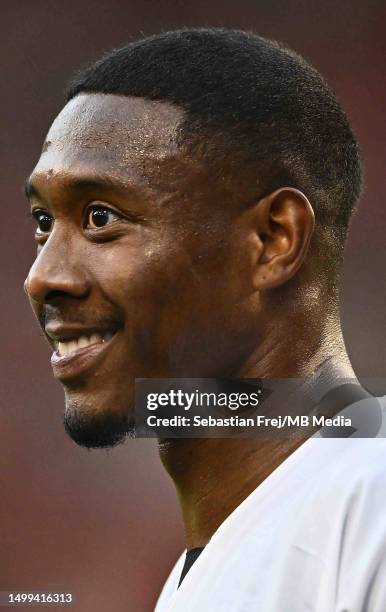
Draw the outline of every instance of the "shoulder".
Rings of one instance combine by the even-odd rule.
[[[343,606],[338,609],[369,610],[373,612],[383,612],[386,608],[386,465],[386,439],[358,439],[345,441],[355,443],[349,445],[345,467],[335,475],[335,495],[343,497],[339,551],[337,571],[339,578],[338,600]]]
[[[317,440],[320,445],[327,444],[324,452],[326,456],[326,465],[322,466],[309,491],[308,508],[312,524],[317,520],[319,527],[334,538],[340,540],[342,549],[347,552],[347,558],[364,559],[368,557],[386,559],[386,439],[359,439],[328,440]]]
[[[358,438],[334,439],[319,439],[311,439],[305,443],[306,447],[295,466],[298,476],[292,491],[287,497],[286,508],[292,510],[293,516],[302,517],[302,525],[307,524],[312,531],[317,524],[321,531],[349,534],[364,528],[368,532],[366,524],[370,519],[381,530],[386,528],[386,439],[362,439]]]
[[[339,489],[342,494],[373,495],[378,492],[386,496],[386,439],[382,438],[346,438],[348,439],[314,440],[320,447],[321,454],[325,456],[325,462],[322,462],[319,477],[319,485],[323,482],[326,492],[330,489],[334,493]]]

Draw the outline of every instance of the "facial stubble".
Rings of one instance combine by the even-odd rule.
[[[97,410],[92,406],[82,401],[66,398],[64,417],[63,421],[65,430],[69,437],[77,444],[82,447],[90,449],[95,448],[111,448],[116,446],[125,442],[126,438],[131,438],[135,437],[135,432],[134,419],[130,411],[124,413],[110,409],[103,409]]]

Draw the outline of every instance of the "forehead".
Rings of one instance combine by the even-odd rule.
[[[144,170],[182,157],[177,145],[178,130],[184,117],[184,111],[170,103],[131,97],[101,94],[82,94],[71,100],[63,109],[54,121],[47,135],[38,164],[33,174],[49,174],[53,179],[57,172],[66,173],[80,172],[84,169],[113,174],[143,173]]]

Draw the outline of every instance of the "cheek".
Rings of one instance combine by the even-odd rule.
[[[122,244],[93,258],[92,271],[96,284],[106,300],[119,310],[124,321],[126,337],[136,360],[144,361],[155,360],[157,355],[166,352],[173,343],[181,328],[186,327],[187,323],[195,311],[194,302],[198,298],[199,288],[183,253],[179,252],[168,244],[154,246],[150,248],[127,248],[127,245]]]
[[[131,309],[135,306],[139,310],[149,304],[161,305],[166,301],[171,301],[173,297],[173,288],[177,289],[180,284],[179,279],[183,278],[179,256],[171,250],[163,249],[132,249],[128,250],[122,248],[106,257],[104,264],[105,269],[103,282],[104,286],[109,286],[109,290],[125,309]]]
[[[98,284],[106,299],[120,310],[125,324],[125,336],[128,347],[125,362],[139,376],[197,376],[216,374],[210,369],[223,358],[227,362],[232,358],[235,322],[233,318],[235,307],[234,282],[231,278],[231,268],[216,249],[216,257],[193,258],[191,252],[181,246],[165,242],[149,248],[134,248],[116,244],[114,249],[102,254],[98,262],[94,258],[93,269]]]

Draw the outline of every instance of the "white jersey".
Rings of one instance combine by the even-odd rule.
[[[156,612],[386,612],[386,438],[324,438],[316,436],[309,439],[287,459],[230,514],[218,529],[177,589],[185,555],[181,556],[169,577],[157,603]],[[381,434],[385,435],[384,425]]]

